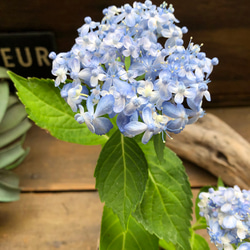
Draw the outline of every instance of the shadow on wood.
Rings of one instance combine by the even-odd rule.
[[[174,151],[181,157],[190,161],[207,170],[217,177],[221,177],[226,184],[231,185],[236,185],[246,189],[250,188],[250,162],[249,158],[250,152],[250,147],[249,143],[227,124],[214,115],[208,113],[207,115],[194,124],[186,126],[180,135],[173,135],[174,140],[168,140],[166,145]]]

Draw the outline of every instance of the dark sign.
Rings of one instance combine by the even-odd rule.
[[[55,44],[55,39],[53,33],[47,32],[31,32],[27,33],[8,33],[0,34],[0,66],[7,68],[15,73],[25,77],[52,78],[51,71],[51,61],[48,57],[49,52],[57,50]]]

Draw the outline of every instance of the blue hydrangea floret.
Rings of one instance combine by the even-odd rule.
[[[230,250],[236,249],[232,246],[235,245],[238,250],[250,249],[250,242],[246,242],[250,240],[250,191],[245,190],[241,190],[238,186],[228,187],[230,188],[220,187],[217,191],[210,187],[209,192],[203,192],[199,194],[200,201],[198,205],[200,209],[200,215],[205,217],[208,227],[207,229],[210,236],[211,241],[216,245],[219,250],[225,249]]]
[[[204,115],[202,104],[203,98],[210,102],[210,94],[208,90],[209,76],[213,70],[213,66],[218,64],[218,58],[209,59],[204,52],[201,52],[201,45],[194,44],[191,38],[188,47],[184,47],[183,36],[187,31],[187,27],[179,27],[175,24],[179,22],[175,17],[173,6],[164,3],[157,7],[147,0],[143,3],[134,2],[132,6],[128,4],[120,7],[111,6],[103,10],[104,18],[99,22],[92,21],[91,17],[86,17],[83,26],[78,29],[78,35],[73,46],[69,52],[61,53],[50,52],[50,57],[53,61],[52,73],[55,77],[55,86],[60,88],[61,95],[76,114],[75,119],[80,123],[85,123],[92,133],[99,135],[107,133],[114,125],[107,119],[116,117],[118,127],[125,136],[132,137],[143,133],[142,142],[147,143],[154,134],[166,132],[180,133],[187,124],[191,124]]]

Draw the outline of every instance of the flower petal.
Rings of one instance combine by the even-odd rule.
[[[93,116],[97,117],[101,116],[105,114],[110,114],[113,110],[114,103],[114,99],[113,95],[107,95],[102,97],[97,105],[96,112],[95,110],[95,115]]]
[[[142,116],[143,120],[146,124],[151,124],[153,122],[152,117],[152,111],[149,107],[145,107],[142,112]]]
[[[163,114],[164,114],[172,118],[177,118],[179,117],[178,106],[168,102],[164,102],[162,106],[163,106]]]
[[[226,216],[223,220],[222,226],[227,229],[231,229],[235,228],[237,223],[237,219],[233,216]]]
[[[143,144],[147,144],[149,140],[150,140],[154,133],[149,131],[150,130],[146,130],[142,138],[142,142]]]
[[[129,122],[126,126],[125,124],[124,129],[126,136],[132,137],[137,135],[143,132],[147,129],[147,125],[144,123],[136,121],[133,121]]]
[[[98,135],[103,135],[110,131],[109,130],[113,128],[113,125],[109,119],[105,117],[98,117],[93,120],[93,125],[95,129],[95,133]]]

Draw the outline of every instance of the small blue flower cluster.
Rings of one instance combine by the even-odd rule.
[[[219,187],[216,191],[212,188],[209,189],[209,192],[203,192],[199,194],[200,201],[198,205],[200,209],[200,215],[206,218],[208,228],[208,232],[210,236],[211,242],[215,243],[216,247],[220,250],[225,249],[229,250],[233,250],[235,248],[231,245],[239,246],[236,250],[250,250],[250,243],[248,242],[241,244],[245,239],[250,239],[250,191],[244,190],[241,191],[237,185],[232,188]]]
[[[208,59],[206,54],[200,51],[200,45],[194,44],[191,39],[186,49],[183,45],[182,35],[188,31],[186,27],[181,28],[176,25],[178,21],[173,14],[174,10],[172,5],[168,6],[165,2],[159,7],[154,6],[151,1],[147,0],[143,3],[134,2],[133,6],[126,4],[119,8],[112,6],[103,10],[104,17],[101,22],[95,22],[89,17],[85,17],[85,24],[77,30],[79,34],[70,52],[56,54],[53,52],[49,54],[53,62],[52,74],[56,76],[55,86],[60,88],[61,95],[75,112],[80,111],[74,117],[80,124],[85,123],[90,130],[98,135],[102,135],[108,132],[113,126],[108,117],[112,118],[117,115],[117,126],[125,136],[133,137],[144,132],[142,142],[147,143],[154,134],[168,131],[178,134],[187,124],[191,124],[205,114],[201,106],[203,97],[210,102],[210,94],[208,90],[209,77],[214,65],[218,64],[218,58]],[[165,38],[164,44],[159,43],[159,38]]]

